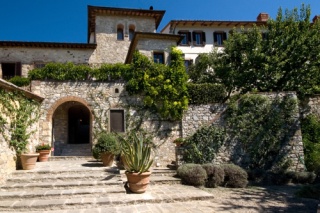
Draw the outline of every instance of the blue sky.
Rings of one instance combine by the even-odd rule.
[[[171,19],[224,20],[239,20],[254,21],[260,12],[266,12],[274,19],[279,8],[287,9],[299,8],[303,3],[311,6],[311,18],[320,13],[320,5],[319,0],[226,0],[222,0],[218,1],[214,0],[0,0],[0,40],[5,41],[34,41],[84,43],[87,41],[87,5],[111,7],[131,8],[140,9],[148,9],[152,5],[155,10],[166,10],[165,15],[158,29],[159,32]]]

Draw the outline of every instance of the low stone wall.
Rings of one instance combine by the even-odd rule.
[[[11,177],[11,173],[16,170],[15,151],[9,148],[8,142],[4,140],[4,139],[1,135],[0,138],[0,185],[5,183],[5,181]]]

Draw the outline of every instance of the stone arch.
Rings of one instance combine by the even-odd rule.
[[[43,127],[43,136],[42,134],[43,139],[51,144],[55,147],[54,155],[57,156],[61,155],[62,149],[60,148],[70,143],[69,126],[68,113],[70,112],[67,110],[73,106],[80,106],[88,111],[89,122],[86,127],[87,135],[87,141],[88,147],[92,147],[92,137],[94,118],[92,109],[88,102],[82,98],[74,96],[69,96],[58,99],[54,104],[48,109]],[[65,124],[61,126],[57,125],[61,120],[62,117]],[[64,117],[65,114],[68,117]],[[91,148],[89,148],[89,149],[91,153]],[[56,116],[58,112],[58,117]],[[64,131],[59,131],[62,129]],[[60,116],[63,115],[63,117]],[[56,133],[59,132],[59,134]]]

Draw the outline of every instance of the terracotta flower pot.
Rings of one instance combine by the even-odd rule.
[[[29,170],[34,169],[37,159],[39,155],[39,153],[33,153],[31,154],[21,154],[21,156],[20,156],[23,169],[25,170]]]
[[[146,191],[148,184],[149,186],[151,172],[146,172],[139,174],[140,173],[135,173],[125,172],[125,173],[127,177],[129,187],[130,191],[134,192],[135,193],[143,193]]]
[[[38,151],[39,155],[39,162],[47,162],[50,155],[51,150],[40,150]]]
[[[109,167],[113,165],[114,158],[114,154],[113,154],[109,152],[103,152],[105,153],[101,153],[101,159],[103,163],[104,166],[108,166]]]

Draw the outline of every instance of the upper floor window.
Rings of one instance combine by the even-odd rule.
[[[184,64],[187,72],[189,71],[189,67],[193,64],[193,60],[191,59],[187,60],[184,60]]]
[[[117,40],[124,40],[124,35],[123,26],[122,25],[118,25],[117,30]]]
[[[164,64],[164,53],[162,52],[154,52],[153,55],[154,63],[157,63]]]
[[[224,41],[228,38],[227,37],[226,32],[214,32],[214,45],[217,46],[223,46]]]
[[[130,25],[129,28],[129,40],[131,41],[133,38],[135,31],[135,26],[134,25]]]
[[[3,63],[1,64],[2,74],[2,78],[8,80],[13,77],[16,76],[21,76],[21,63],[19,62],[15,62],[17,63]]]
[[[179,45],[190,45],[191,39],[191,33],[186,31],[179,31],[178,34],[182,36],[183,36],[183,38],[180,43]]]
[[[206,41],[205,32],[199,31],[195,31],[191,34],[193,34],[193,44],[196,46],[204,46]]]

